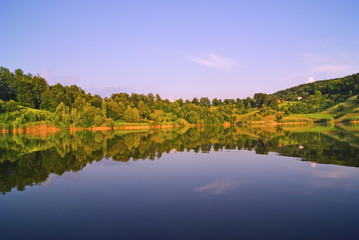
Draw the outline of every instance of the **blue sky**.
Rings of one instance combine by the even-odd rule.
[[[258,92],[272,93],[279,90],[311,81],[340,77],[359,72],[359,1],[240,1],[195,1],[138,1],[134,0],[122,1],[31,1],[1,0],[0,5],[0,65],[12,70],[22,68],[26,73],[39,74],[44,77],[51,83],[76,84],[88,91],[105,95],[114,92],[158,93],[165,98],[189,98],[207,96],[211,98],[244,98]]]

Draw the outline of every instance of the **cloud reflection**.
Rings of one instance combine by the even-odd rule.
[[[66,172],[60,176],[55,174],[50,174],[46,181],[41,184],[45,189],[50,188],[54,183],[56,181],[60,179],[63,180],[69,180],[73,182],[79,181],[78,180],[80,176],[80,174],[79,172],[75,172],[69,171],[71,172]]]
[[[238,181],[234,181],[229,179],[220,179],[204,185],[200,187],[194,189],[193,192],[208,192],[212,194],[217,195],[223,194],[227,191],[234,189],[239,183]]]

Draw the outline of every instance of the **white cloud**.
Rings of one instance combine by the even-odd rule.
[[[49,85],[53,85],[59,83],[66,86],[77,84],[79,80],[78,76],[73,74],[67,76],[63,76],[59,77],[53,75],[53,73],[49,70],[45,68],[44,68],[39,75],[45,79],[49,84]]]
[[[308,83],[313,83],[314,82],[314,78],[312,77],[308,77]]]
[[[194,57],[188,57],[188,59],[196,63],[212,68],[219,70],[227,70],[234,67],[238,66],[233,60],[222,57],[215,54],[209,54],[208,56],[204,58]],[[241,67],[243,67],[244,66],[239,66]]]

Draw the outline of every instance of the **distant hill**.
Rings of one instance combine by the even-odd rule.
[[[359,92],[359,73],[358,73],[344,77],[327,80],[318,81],[311,83],[303,84],[283,90],[277,92],[271,95],[279,99],[289,101],[298,100],[298,97],[305,99],[312,95],[314,95],[316,91],[320,91],[325,97],[333,101],[333,103],[337,103],[345,101],[348,98],[358,94]]]

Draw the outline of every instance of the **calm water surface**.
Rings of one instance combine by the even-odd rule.
[[[315,126],[310,128],[288,127],[263,129],[259,128],[218,128],[167,130],[128,132],[103,132],[57,133],[53,135],[0,135],[0,221],[1,239],[357,239],[359,234],[359,130],[355,127]]]

